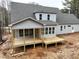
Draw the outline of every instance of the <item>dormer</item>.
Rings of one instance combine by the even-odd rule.
[[[37,20],[50,20],[56,22],[56,13],[44,12],[35,12],[34,14]]]

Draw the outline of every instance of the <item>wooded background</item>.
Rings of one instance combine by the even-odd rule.
[[[74,14],[78,19],[79,17],[79,0],[65,0],[65,2],[63,2],[64,7],[65,5],[64,9],[62,9],[60,10],[64,13],[69,13]]]

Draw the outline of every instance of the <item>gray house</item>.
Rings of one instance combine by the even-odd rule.
[[[24,44],[20,43],[24,40],[22,39],[25,38],[23,39],[28,41],[24,43],[27,45],[41,43],[46,39],[48,39],[49,42],[50,40],[50,43],[57,42],[63,41],[63,39],[60,39],[60,40],[55,36],[57,35],[62,34],[66,34],[70,33],[79,32],[79,20],[72,14],[65,14],[61,13],[59,9],[57,8],[43,6],[39,5],[31,4],[27,4],[21,3],[11,2],[11,24],[9,26],[11,27],[13,34],[15,40],[18,41],[17,44],[14,45],[18,46],[16,45],[21,46]],[[55,42],[55,37],[59,40],[57,40]],[[44,41],[46,43],[48,41]],[[34,39],[35,41],[32,40]],[[40,39],[44,39],[42,40]],[[21,42],[20,41],[21,39]]]

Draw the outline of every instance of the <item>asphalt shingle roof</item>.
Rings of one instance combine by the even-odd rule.
[[[36,20],[35,16],[34,15],[35,12],[43,12],[52,13],[56,13],[57,15],[57,17],[56,22],[50,21],[38,21],[38,22],[48,25],[61,24],[79,24],[79,20],[73,15],[71,14],[64,14],[60,12],[58,8],[49,7],[38,5],[31,4],[27,4],[21,3],[11,2],[11,23],[13,23],[28,17],[31,17],[35,19]]]
[[[49,26],[53,25],[57,25],[58,23],[51,21],[37,21],[45,25]]]

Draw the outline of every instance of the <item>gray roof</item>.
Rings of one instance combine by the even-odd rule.
[[[43,24],[48,26],[57,25],[58,23],[51,21],[44,21],[46,20],[42,21],[40,20],[41,21],[37,21]]]
[[[46,13],[44,12],[51,13],[56,13],[57,15],[57,23],[55,22],[49,21],[38,21],[41,23],[49,25],[57,24],[58,23],[59,24],[77,24],[78,23],[79,25],[79,21],[74,15],[70,14],[62,14],[59,10],[58,8],[48,7],[39,5],[31,4],[27,4],[21,3],[11,2],[11,23],[13,23],[28,17],[32,17],[32,18],[36,19],[34,15],[35,12],[42,12]]]
[[[12,26],[25,21],[30,20],[38,23],[44,26],[52,26],[53,24],[53,26],[57,25],[57,23],[52,21],[41,21],[33,19],[32,17],[27,17],[29,18],[25,18],[21,20],[20,20],[9,25],[10,26]]]
[[[79,24],[79,19],[75,18],[77,17],[72,14],[65,14],[61,13],[59,14],[58,14],[57,18],[58,16],[57,21],[59,24]]]
[[[32,14],[35,12],[43,12],[41,11],[48,12],[52,12],[57,13],[58,12],[58,8],[52,8],[39,5],[30,4],[26,4],[22,3],[11,2],[11,21],[12,23],[25,18],[30,17],[34,18],[36,17]]]

